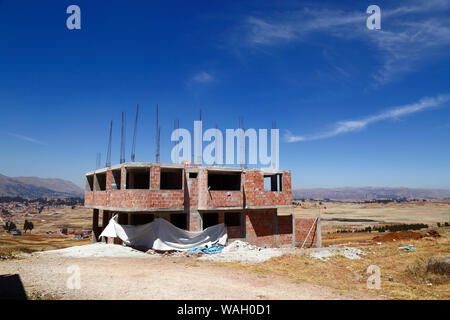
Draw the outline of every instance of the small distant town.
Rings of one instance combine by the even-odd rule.
[[[22,214],[26,214],[30,215],[37,214],[41,213],[43,209],[55,208],[69,206],[79,206],[83,205],[83,198],[66,198],[58,199],[44,198],[30,199],[18,197],[0,197],[0,209],[3,216],[7,215]]]
[[[50,211],[54,211],[60,209],[65,209],[69,208],[73,210],[78,207],[83,206],[83,198],[62,198],[58,199],[44,198],[39,198],[33,199],[17,197],[0,197],[0,222],[6,232],[16,235],[21,235],[22,233],[31,232],[35,226],[32,221],[36,221],[36,217],[45,210]],[[74,234],[79,238],[86,238],[90,232],[88,231],[74,231],[70,232],[67,228],[63,227],[56,231],[49,231],[46,233]]]

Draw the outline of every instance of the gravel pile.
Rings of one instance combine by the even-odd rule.
[[[76,246],[56,250],[42,251],[35,254],[48,254],[55,253],[59,254],[63,257],[83,258],[100,257],[140,257],[145,258],[153,256],[143,252],[133,249],[129,247],[119,245],[109,244],[98,242],[99,243],[90,244],[86,245]]]
[[[255,263],[259,263],[267,260],[271,258],[276,257],[283,255],[283,251],[279,249],[267,248],[262,248],[255,246],[243,241],[235,240],[230,244],[225,247],[221,252],[216,254],[204,255],[197,259],[206,260],[220,262],[232,262]]]
[[[319,248],[309,249],[307,252],[308,255],[312,257],[323,261],[327,261],[332,256],[340,255],[352,260],[360,259],[362,255],[368,254],[367,253],[357,248],[351,247],[327,247],[325,248]]]

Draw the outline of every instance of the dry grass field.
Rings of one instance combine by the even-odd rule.
[[[43,210],[41,214],[25,218],[33,222],[35,229],[33,229],[33,233],[45,233],[49,231],[54,232],[60,231],[61,228],[66,228],[70,231],[78,231],[90,229],[92,226],[92,209],[88,209],[81,207],[77,207],[73,209],[69,206],[65,206],[67,207],[52,209],[48,210],[48,209]],[[23,216],[19,221],[19,225],[22,226],[25,219]]]
[[[201,261],[195,262],[196,266],[208,268],[212,267],[229,271],[238,269],[247,274],[268,280],[275,276],[298,285],[305,283],[331,288],[345,295],[351,293],[390,299],[450,299],[450,280],[448,274],[436,274],[427,270],[428,263],[433,259],[450,257],[450,227],[437,227],[437,223],[450,222],[450,201],[435,201],[380,204],[376,203],[358,203],[354,201],[345,201],[323,202],[314,201],[304,203],[300,206],[279,213],[288,214],[293,213],[298,216],[314,216],[320,213],[322,221],[323,246],[333,245],[358,247],[368,253],[358,260],[351,260],[337,255],[324,262],[302,254],[285,255],[256,265],[245,265],[238,263],[217,263]],[[0,260],[12,258],[17,253],[47,250],[88,243],[89,240],[75,240],[73,235],[50,234],[46,232],[57,232],[62,228],[68,228],[69,232],[91,228],[91,209],[65,207],[61,209],[53,209],[27,219],[33,221],[35,228],[30,235],[14,236],[0,229]],[[429,228],[418,231],[423,234],[432,229],[438,231],[441,236],[437,238],[429,237],[413,240],[402,240],[378,244],[372,240],[380,232],[336,233],[337,230],[353,230],[371,226],[406,223],[428,223]],[[381,270],[381,290],[368,290],[366,282],[368,277],[367,270],[368,265],[377,265]],[[412,251],[401,251],[397,247],[412,244],[418,249]],[[23,223],[24,217],[18,217],[19,225]]]
[[[40,214],[29,217],[19,216],[13,220],[21,230],[25,219],[33,222],[34,228],[31,232],[18,236],[10,235],[0,227],[0,258],[10,256],[22,252],[26,253],[63,248],[71,246],[84,244],[91,242],[88,240],[76,240],[73,235],[66,235],[58,234],[61,228],[67,228],[69,232],[87,230],[91,228],[91,218],[92,210],[78,207],[74,209],[70,207],[66,207],[49,210],[45,210]]]
[[[427,271],[427,263],[432,259],[450,257],[450,228],[440,228],[441,237],[437,239],[424,238],[416,241],[401,241],[372,246],[359,247],[368,254],[357,260],[350,260],[341,256],[332,257],[327,261],[318,260],[305,255],[286,255],[278,258],[274,258],[261,264],[255,265],[244,265],[237,263],[221,263],[215,265],[230,268],[245,269],[262,277],[280,276],[289,279],[295,283],[310,283],[329,287],[344,293],[360,294],[364,296],[375,294],[382,298],[395,299],[450,299],[450,276],[431,273]],[[367,288],[367,268],[371,265],[379,266],[381,273],[381,286],[379,290]],[[397,247],[414,244],[417,249],[413,251],[401,251]]]
[[[333,245],[358,247],[370,253],[359,260],[351,260],[341,257],[334,257],[327,261],[320,261],[299,255],[277,258],[258,266],[246,266],[252,271],[264,274],[282,274],[294,281],[301,281],[327,285],[340,290],[366,293],[374,290],[368,290],[366,284],[367,276],[366,271],[368,266],[372,264],[380,267],[382,276],[382,285],[380,290],[376,290],[379,294],[396,299],[450,299],[450,275],[435,275],[426,271],[427,264],[431,259],[450,257],[450,227],[438,227],[436,223],[450,222],[450,201],[429,200],[425,202],[421,201],[382,204],[378,203],[358,203],[358,201],[333,201],[329,202],[307,201],[290,210],[284,210],[281,214],[294,214],[300,217],[321,215],[323,246]],[[353,230],[384,225],[409,224],[422,223],[427,224],[430,228],[421,230],[420,234],[425,234],[427,230],[437,230],[442,237],[436,238],[427,237],[417,240],[409,240],[386,242],[379,245],[372,240],[380,232],[335,233],[339,230]],[[417,250],[407,252],[401,251],[397,247],[414,244]]]
[[[434,226],[439,222],[450,222],[450,201],[446,200],[429,200],[426,202],[419,201],[381,204],[379,203],[360,203],[351,200],[347,201],[331,201],[327,202],[313,201],[306,201],[299,206],[289,209],[280,209],[278,213],[282,215],[291,214],[301,217],[305,216],[309,217],[321,214],[322,228],[327,232],[332,232],[341,229],[360,229],[369,226],[373,226],[389,224],[402,224],[423,223]]]

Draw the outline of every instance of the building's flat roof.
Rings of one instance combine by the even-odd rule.
[[[158,166],[162,168],[177,168],[181,169],[185,168],[187,172],[195,172],[201,169],[207,169],[208,171],[227,172],[235,172],[256,171],[260,171],[266,174],[274,174],[286,172],[288,170],[279,170],[267,168],[259,168],[261,169],[253,168],[243,168],[237,167],[215,166],[202,166],[194,165],[174,164],[166,163],[144,162],[125,162],[127,163],[117,164],[112,166],[99,169],[86,173],[86,176],[105,172],[108,170],[114,170],[122,168],[120,167],[135,168],[142,168],[147,167]]]

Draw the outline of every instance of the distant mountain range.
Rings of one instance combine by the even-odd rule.
[[[293,199],[341,199],[373,199],[390,198],[394,199],[407,198],[442,199],[450,199],[450,190],[446,189],[422,189],[399,187],[400,188],[380,187],[343,187],[341,188],[325,188],[303,189],[294,189],[292,192]]]
[[[379,187],[344,187],[340,188],[326,188],[296,189],[292,190],[292,199],[375,199],[390,198],[394,199],[407,198],[446,199],[450,199],[450,190],[446,189],[422,189],[399,187],[401,188]],[[80,187],[69,181],[61,179],[56,179],[32,177],[10,177],[0,174],[0,196],[5,196],[31,198],[40,198],[44,197],[53,198],[84,197],[84,191]]]
[[[84,192],[80,187],[69,181],[61,179],[55,179],[32,177],[10,177],[0,174],[0,196],[5,196],[31,198],[56,198],[79,197],[84,197]]]

